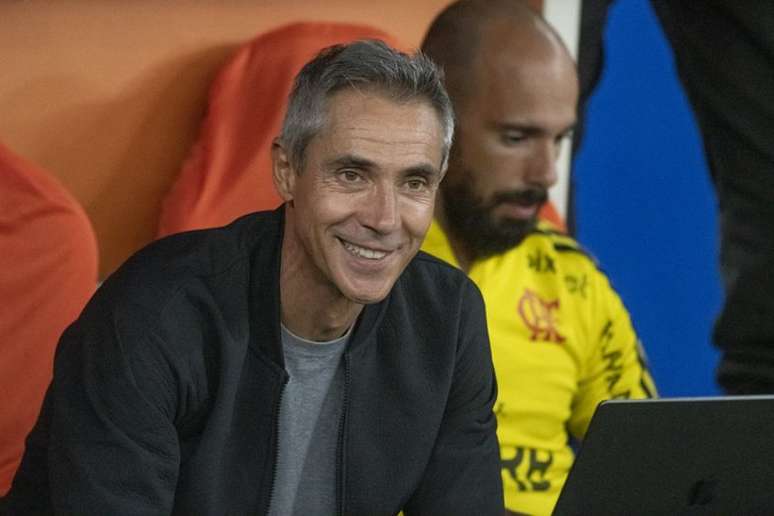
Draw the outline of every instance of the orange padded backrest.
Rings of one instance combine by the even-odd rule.
[[[305,63],[326,46],[366,38],[382,39],[393,47],[402,47],[393,38],[380,30],[369,26],[329,22],[299,22],[264,33],[242,46],[220,71],[211,87],[208,100],[208,110],[199,135],[175,183],[163,201],[157,237],[185,230],[223,225],[246,213],[274,208],[281,203],[272,183],[271,164],[271,142],[279,133],[293,79]]]
[[[95,237],[88,218],[80,206],[55,179],[0,144],[0,495],[7,493],[24,449],[24,440],[36,420],[45,391],[51,380],[54,349],[63,329],[76,318],[95,288],[97,279],[98,252]]]
[[[547,202],[540,210],[539,217],[543,220],[550,222],[559,230],[566,233],[566,226],[564,221],[559,213],[551,202]]]

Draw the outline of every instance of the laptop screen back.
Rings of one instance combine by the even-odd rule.
[[[652,400],[613,400],[601,403],[591,422],[585,439],[557,503],[554,515],[666,514],[746,514],[774,514],[774,396],[749,396],[745,397],[660,399]]]

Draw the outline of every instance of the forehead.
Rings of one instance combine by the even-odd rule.
[[[478,63],[475,84],[467,110],[474,109],[489,118],[501,119],[506,122],[511,121],[519,121],[530,122],[553,129],[562,130],[575,121],[578,96],[578,84],[575,69],[569,57],[554,53],[509,52],[503,51],[490,53]]]
[[[428,101],[416,100],[405,102],[394,100],[381,93],[351,89],[335,92],[328,100],[325,123],[322,130],[311,140],[307,157],[312,159],[333,158],[337,155],[352,155],[364,158],[386,168],[406,168],[421,165],[440,169],[443,150],[443,133],[439,116]]]

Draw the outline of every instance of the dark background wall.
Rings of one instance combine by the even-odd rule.
[[[718,267],[717,206],[694,119],[674,69],[671,51],[647,0],[618,0],[611,10],[606,33],[606,67],[600,84],[588,107],[585,142],[576,157],[574,177],[578,238],[600,261],[631,312],[635,324],[649,356],[652,371],[662,396],[710,395],[719,393],[713,377],[718,355],[710,343],[711,328],[722,298]]]

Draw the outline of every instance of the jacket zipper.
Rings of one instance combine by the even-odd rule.
[[[274,436],[272,466],[268,501],[262,513],[263,514],[268,515],[274,495],[274,487],[277,470],[277,464],[279,448],[279,428],[280,420],[279,413],[281,409],[281,403],[285,387],[288,383],[289,377],[288,373],[284,373],[283,379],[279,395],[274,407],[274,429],[273,427]]]
[[[344,449],[346,441],[345,428],[348,409],[350,378],[350,371],[349,366],[348,353],[345,352],[343,356],[344,368],[345,375],[344,392],[342,407],[342,411],[339,422],[337,450],[337,484],[336,488],[337,498],[337,515],[343,516],[345,483],[344,480],[345,474],[344,453]]]

